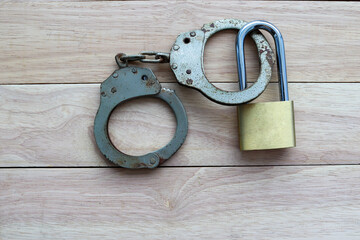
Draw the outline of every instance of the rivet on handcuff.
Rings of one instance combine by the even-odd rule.
[[[148,63],[169,63],[179,84],[198,90],[211,100],[224,105],[237,105],[249,102],[257,97],[264,91],[270,80],[274,61],[274,54],[269,44],[263,35],[258,31],[254,31],[250,34],[256,45],[260,63],[260,73],[257,81],[251,86],[236,92],[221,90],[209,82],[204,73],[203,59],[205,44],[212,35],[222,30],[231,29],[241,30],[247,23],[243,21],[234,19],[225,19],[206,24],[201,29],[183,33],[178,36],[169,53],[148,51],[135,55],[118,54],[115,59],[120,69],[115,72],[101,84],[100,105],[94,123],[94,135],[99,149],[106,158],[119,166],[127,168],[154,168],[168,159],[179,149],[185,140],[188,128],[188,124],[186,112],[181,102],[173,90],[162,88],[156,77],[149,68],[144,68],[129,66],[129,62],[137,61]],[[169,104],[176,116],[177,126],[174,137],[165,147],[142,156],[130,156],[119,151],[110,141],[108,131],[108,121],[113,110],[122,102],[143,96],[150,96],[162,99]],[[238,71],[246,71],[240,67]],[[246,78],[240,81],[246,83]],[[236,59],[239,59],[239,52]],[[239,76],[244,74],[239,72]]]

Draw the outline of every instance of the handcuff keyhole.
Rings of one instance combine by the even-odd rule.
[[[185,38],[184,37],[183,42],[186,44],[190,43],[190,38]]]
[[[148,80],[148,76],[146,75],[142,75],[141,79],[145,81]]]

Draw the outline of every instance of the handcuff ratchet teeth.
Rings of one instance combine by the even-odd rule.
[[[154,168],[168,159],[179,149],[185,140],[188,129],[188,122],[186,112],[180,100],[173,90],[162,88],[158,80],[152,71],[148,68],[134,67],[122,67],[116,71],[107,79],[101,84],[100,95],[100,105],[95,118],[94,127],[94,134],[97,145],[102,154],[109,160],[118,165],[125,168]],[[165,101],[171,108],[175,114],[177,125],[174,137],[166,146],[156,151],[140,156],[133,156],[123,153],[114,146],[109,137],[108,130],[108,122],[111,114],[118,105],[126,101],[143,96],[154,97]]]

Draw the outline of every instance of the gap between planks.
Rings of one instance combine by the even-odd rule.
[[[22,85],[20,86],[27,85],[82,85],[80,84],[89,85],[98,85],[102,83],[100,82],[75,82],[73,83],[69,82],[49,83],[44,83],[38,82],[40,83],[33,82],[35,83],[0,83],[0,86],[11,86]],[[310,84],[314,83],[318,84],[321,83],[325,84],[329,83],[334,84],[348,84],[346,83],[353,84],[359,84],[360,82],[348,82],[344,81],[340,82],[330,82],[332,81],[327,82],[325,81],[321,82],[303,81],[299,81],[293,82],[289,81],[288,83],[297,84]],[[232,81],[222,81],[220,82],[212,81],[210,82],[214,84],[219,83],[235,83]],[[162,81],[161,84],[174,83],[173,81],[166,82]],[[187,87],[183,86],[181,87],[185,87],[186,88]],[[275,82],[270,82],[273,83]]]
[[[272,164],[266,165],[203,165],[181,166],[171,166],[161,165],[156,168],[244,168],[251,167],[249,168],[258,167],[313,167],[340,166],[359,166],[360,164],[360,163],[356,164],[348,163],[347,165],[346,163],[342,164],[333,164],[330,163],[326,164],[298,164],[270,165]],[[70,169],[74,168],[76,169],[85,168],[83,169],[92,168],[117,168],[126,170],[131,171],[140,171],[141,169],[135,169],[137,170],[123,168],[119,166],[18,166],[14,167],[0,167],[0,169]]]

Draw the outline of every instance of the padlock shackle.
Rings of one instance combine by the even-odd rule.
[[[245,54],[244,49],[244,41],[246,36],[251,32],[256,30],[261,29],[268,31],[273,37],[275,42],[276,49],[277,65],[279,80],[280,93],[280,97],[281,101],[289,101],[288,87],[286,67],[285,52],[284,42],[281,34],[279,30],[272,24],[268,22],[260,20],[256,20],[248,23],[241,28],[237,36],[236,43],[237,62],[240,90],[244,90],[247,86],[246,75]]]

